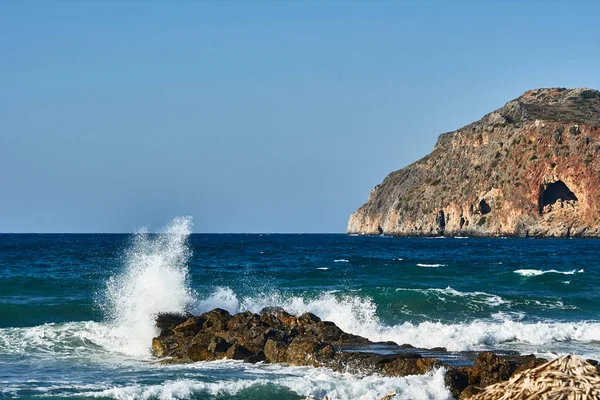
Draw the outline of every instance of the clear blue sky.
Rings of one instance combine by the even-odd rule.
[[[344,232],[349,214],[365,202],[370,189],[390,173],[428,154],[440,133],[460,128],[530,89],[541,87],[600,87],[600,1],[374,2],[328,1],[238,2],[178,1],[170,2],[0,1],[0,232],[129,232],[143,225],[156,228],[178,215],[193,215],[196,232]]]

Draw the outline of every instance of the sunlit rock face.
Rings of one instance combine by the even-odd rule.
[[[372,190],[366,203],[350,216],[347,233],[370,234],[386,234],[408,236],[435,236],[439,235],[564,237],[573,236],[599,237],[600,230],[600,91],[588,89],[532,89],[480,120],[455,131],[441,134],[432,152],[417,162],[390,174]]]

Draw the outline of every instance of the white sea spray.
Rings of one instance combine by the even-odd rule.
[[[144,232],[137,233],[125,256],[123,271],[109,278],[102,306],[105,312],[108,324],[112,327],[112,336],[117,339],[115,346],[124,353],[139,356],[149,354],[149,345],[153,337],[158,334],[154,321],[157,314],[167,312],[183,312],[194,300],[194,295],[189,287],[187,262],[191,254],[187,241],[192,229],[191,218],[180,217],[173,220],[161,233],[152,235]]]

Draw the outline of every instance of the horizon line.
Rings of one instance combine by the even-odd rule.
[[[320,234],[324,235],[343,234],[347,234],[347,232],[192,232],[191,235],[201,234],[212,235],[229,235],[233,234],[246,235],[315,235]],[[0,235],[61,235],[65,234],[82,235],[106,234],[109,235],[120,235],[135,234],[138,232],[0,232]],[[154,231],[150,232],[144,232],[147,233],[154,234],[165,233],[158,231]]]

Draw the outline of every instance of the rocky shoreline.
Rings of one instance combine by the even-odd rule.
[[[200,315],[159,314],[155,322],[161,333],[152,342],[152,351],[162,364],[184,363],[215,360],[227,358],[249,362],[282,363],[298,366],[325,367],[337,372],[352,373],[362,376],[376,374],[383,376],[402,376],[423,374],[438,368],[446,368],[445,382],[454,398],[467,399],[481,391],[484,387],[508,380],[520,372],[542,365],[547,361],[534,356],[500,355],[490,352],[470,353],[471,365],[453,365],[449,352],[442,348],[430,349],[420,349],[407,344],[399,344],[392,342],[372,342],[365,338],[344,332],[332,322],[324,321],[312,313],[295,316],[278,307],[271,307],[262,310],[259,314],[245,312],[233,315],[226,311],[218,308]]]

